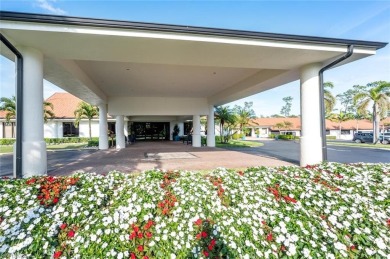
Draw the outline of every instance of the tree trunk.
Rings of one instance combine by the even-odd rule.
[[[221,145],[224,141],[224,137],[223,128],[223,124],[221,121],[220,126],[220,139]]]
[[[359,128],[359,121],[357,118],[356,123],[356,132],[358,132]]]
[[[374,114],[373,112],[374,120],[374,134],[373,143],[376,144],[378,142],[379,138],[379,122],[380,120],[379,115],[377,111],[378,111],[378,107],[377,103],[374,103]]]
[[[91,119],[89,119],[89,137],[91,140]]]
[[[341,121],[339,121],[339,139],[341,139]]]

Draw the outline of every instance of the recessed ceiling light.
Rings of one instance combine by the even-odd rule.
[[[127,71],[131,70],[129,69],[131,68],[126,68]]]
[[[214,76],[216,73],[217,72],[213,72]]]

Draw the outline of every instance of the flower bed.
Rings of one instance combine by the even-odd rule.
[[[0,257],[67,258],[258,258],[266,257],[325,258],[364,258],[376,256],[380,258],[389,256],[390,198],[390,164],[366,165],[362,164],[348,165],[330,163],[309,167],[250,168],[242,173],[219,168],[207,175],[191,172],[171,172],[149,171],[137,176],[115,172],[104,175],[78,173],[70,177],[44,177],[19,180],[0,180]]]

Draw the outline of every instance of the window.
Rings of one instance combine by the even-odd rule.
[[[350,135],[350,130],[341,130],[341,135]]]
[[[79,128],[76,128],[73,123],[74,122],[64,122],[63,125],[63,137],[78,137],[79,135]]]

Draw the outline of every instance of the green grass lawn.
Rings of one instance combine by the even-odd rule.
[[[328,146],[329,145],[340,146],[361,147],[362,148],[369,148],[374,149],[379,148],[390,149],[390,144],[385,145],[380,143],[373,145],[375,144],[369,143],[363,143],[345,142],[327,141]]]
[[[263,143],[250,141],[236,140],[229,140],[229,143],[222,143],[224,144],[217,142],[216,145],[217,147],[222,148],[239,148],[256,147],[263,146]]]
[[[47,150],[56,150],[73,149],[78,149],[86,146],[88,144],[86,143],[62,143],[64,144],[48,145],[47,146]],[[0,153],[12,153],[13,151],[13,145],[9,145],[5,146],[4,145],[0,145]]]

